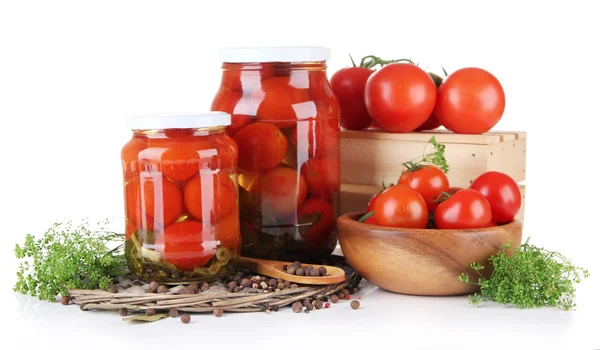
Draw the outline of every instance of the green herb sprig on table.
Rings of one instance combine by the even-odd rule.
[[[91,289],[100,288],[105,289],[113,283],[113,278],[124,273],[127,269],[122,247],[123,235],[101,229],[91,231],[84,223],[76,226],[69,222],[53,224],[40,239],[28,234],[23,245],[16,245],[15,250],[16,257],[21,260],[17,274],[17,281],[13,291],[34,296],[42,300],[55,301],[57,295],[65,295],[67,290],[76,288]]]
[[[403,163],[402,164],[409,172],[418,170],[426,164],[430,164],[435,166],[439,168],[446,174],[449,170],[449,166],[445,157],[445,151],[446,145],[437,142],[434,135],[432,136],[426,145],[423,151],[422,155],[411,160]],[[427,149],[429,145],[433,146],[430,150]]]
[[[519,308],[556,307],[566,310],[574,308],[575,289],[574,284],[589,276],[588,270],[575,266],[561,254],[543,249],[530,244],[528,239],[523,245],[512,247],[512,255],[506,255],[511,248],[510,243],[502,246],[500,251],[496,255],[492,255],[489,260],[494,268],[490,278],[486,278],[480,273],[485,267],[479,263],[475,262],[471,264],[471,268],[477,272],[479,277],[477,282],[470,281],[469,275],[464,273],[459,276],[459,281],[480,286],[480,294],[476,293],[469,296],[470,303],[477,306],[486,301],[492,301],[505,305],[512,304]]]

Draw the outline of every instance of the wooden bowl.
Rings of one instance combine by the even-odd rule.
[[[473,262],[479,262],[485,266],[482,274],[489,276],[492,271],[488,258],[499,251],[501,246],[510,242],[511,246],[522,243],[522,223],[516,220],[504,225],[478,229],[459,230],[413,229],[386,227],[367,224],[356,221],[364,214],[355,212],[341,215],[337,220],[341,248],[349,264],[366,279],[378,287],[391,292],[415,295],[443,296],[467,294],[478,290],[477,286],[459,281],[459,275],[465,272],[471,276],[471,280],[477,280],[477,274],[468,266]]]

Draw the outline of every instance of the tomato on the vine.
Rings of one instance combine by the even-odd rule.
[[[262,172],[276,167],[282,161],[286,154],[288,146],[288,142],[281,130],[277,126],[267,123],[257,122],[248,125],[237,132],[234,136],[234,141],[237,143],[239,151],[238,160],[238,166],[241,171],[250,172]]]
[[[368,203],[367,208],[367,212],[370,212],[374,210],[375,206],[375,204],[377,200],[381,194],[381,192],[379,192],[372,196]]]
[[[466,189],[457,192],[441,203],[437,207],[434,214],[434,218],[435,224],[438,229],[469,229],[489,227],[492,221],[492,215],[490,205],[485,197],[477,191],[470,189]]]
[[[426,228],[429,216],[426,203],[422,196],[415,190],[408,186],[402,184],[398,184],[390,187],[383,191],[375,203],[374,216],[377,223],[382,226],[400,227],[407,228]]]
[[[505,106],[505,96],[503,88],[497,78],[486,70],[471,67],[458,70],[452,73],[440,86],[434,112],[439,121],[448,129],[456,133],[467,134],[480,134],[488,131],[497,124],[503,114]]]
[[[434,211],[438,204],[437,199],[444,192],[449,192],[449,181],[445,173],[437,167],[432,165],[422,165],[416,170],[404,170],[397,183],[406,185],[414,189],[422,195],[426,202],[429,211]]]
[[[187,220],[172,224],[165,228],[163,232],[157,236],[155,243],[156,251],[161,252],[165,260],[181,270],[193,270],[196,266],[201,267],[207,264],[216,252],[216,246],[207,246],[203,243],[212,239],[213,235],[210,226],[205,228],[203,223],[194,221]]]
[[[492,218],[494,222],[501,224],[510,222],[518,213],[521,207],[521,194],[518,184],[511,177],[504,173],[495,171],[490,171],[481,175],[473,181],[470,188],[482,194],[488,201],[491,207],[492,213]]]
[[[340,105],[341,112],[340,117],[340,122],[342,127],[349,130],[361,130],[365,129],[371,125],[372,121],[365,104],[365,88],[367,80],[374,71],[363,67],[348,67],[341,69],[332,75],[330,81],[335,95]]]
[[[436,87],[432,78],[423,70],[414,64],[406,63],[393,63],[383,67],[371,75],[367,81],[365,92],[365,101],[369,114],[378,125],[386,131],[399,133],[412,132],[425,122],[433,111],[436,99]]]
[[[428,119],[420,126],[416,129],[417,131],[426,130],[433,130],[438,128],[442,125],[437,118],[434,112],[432,112]],[[431,72],[427,74],[429,74],[433,80],[436,86],[436,88],[440,88],[439,87],[443,81],[443,78],[436,74]],[[437,95],[436,98],[437,100]]]

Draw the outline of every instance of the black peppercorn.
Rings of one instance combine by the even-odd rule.
[[[190,289],[194,291],[194,293],[198,293],[199,289],[200,289],[197,283],[192,283],[187,287]]]
[[[325,276],[327,273],[327,269],[324,267],[322,266],[318,268],[318,270],[321,276]]]
[[[306,265],[303,267],[305,271],[309,271],[315,268],[311,265]]]
[[[323,306],[323,302],[320,300],[315,300],[313,303],[315,309],[321,309]]]
[[[279,310],[279,306],[277,305],[275,305],[271,307],[271,310],[275,312],[278,312]]]
[[[278,283],[282,283],[284,280],[281,278],[277,278],[276,281]]]
[[[302,311],[303,307],[302,303],[298,301],[297,301],[292,304],[292,308],[293,312],[298,313],[300,313]]]
[[[311,311],[315,308],[314,307],[312,303],[308,303],[310,304],[306,305],[306,309],[307,311]]]
[[[156,314],[156,310],[152,308],[148,308],[147,310],[146,308],[145,314],[148,316],[152,316]]]
[[[326,302],[330,299],[326,296],[324,296],[322,299],[323,302]]]
[[[360,302],[357,300],[353,300],[351,303],[351,308],[355,310],[359,308],[360,306]]]
[[[296,270],[295,274],[299,276],[304,276],[305,272],[303,268],[300,268],[296,269]]]
[[[149,289],[154,291],[159,287],[159,283],[155,281],[151,281],[149,285]]]
[[[357,293],[359,289],[356,287],[352,288],[352,290],[353,294]]]
[[[233,282],[234,280],[237,284],[238,283],[242,280],[242,277],[240,276],[236,276],[233,278]]]
[[[319,271],[317,269],[314,269],[310,270],[310,276],[317,277],[321,276],[320,275]]]
[[[201,287],[200,290],[202,292],[203,292],[209,289],[210,287],[210,285],[206,282],[204,282]]]
[[[292,267],[293,266],[297,268],[301,267],[301,263],[299,261],[295,261],[292,263]]]
[[[268,281],[268,286],[273,287],[277,286],[277,282],[275,278],[274,280],[273,278]]]
[[[296,272],[297,267],[296,269],[296,267],[292,265],[293,266],[289,266],[287,270],[288,273],[291,274],[295,274]]]
[[[292,283],[289,281],[284,281],[283,284],[284,284],[284,288],[290,288],[290,287]]]
[[[308,298],[304,298],[306,299],[302,300],[302,304],[305,306],[309,305],[310,304],[311,304],[310,300]]]
[[[234,281],[230,281],[227,285],[232,291],[237,285],[238,284]]]
[[[169,315],[170,317],[175,318],[179,316],[179,313],[177,309],[176,308],[172,308],[171,310],[170,308]]]
[[[221,317],[224,313],[223,309],[218,308],[213,310],[213,315],[217,317]]]
[[[288,267],[287,263],[286,265],[285,263],[282,267],[284,271],[287,271]]]
[[[67,296],[63,296],[60,300],[61,304],[64,305],[68,305],[70,302],[70,298]]]
[[[265,276],[261,276],[260,279],[261,282],[266,282],[267,281],[267,277]]]
[[[240,286],[243,287],[250,287],[252,284],[251,280],[248,278],[243,278],[240,283]]]
[[[132,287],[132,284],[125,284],[127,285],[123,286],[124,289],[128,289]]]
[[[334,295],[336,294],[332,295],[330,298],[330,300],[332,303],[336,303],[340,300],[339,299],[338,295]]]
[[[116,288],[114,287],[110,287],[106,290],[110,293],[116,293],[118,292]]]
[[[344,288],[340,290],[342,291],[341,292],[345,294],[343,295],[349,295],[350,293],[350,291],[348,289]]]
[[[181,316],[181,319],[180,317],[182,323],[187,324],[191,321],[191,316],[189,314],[185,314]]]
[[[167,293],[168,291],[168,287],[164,285],[160,285],[157,290],[157,293]]]
[[[295,284],[291,284],[290,287],[290,289],[294,289],[298,288],[298,285],[294,283]]]
[[[258,283],[253,283],[252,286],[253,289],[258,289],[259,287]]]
[[[285,284],[283,282],[279,282],[277,285],[277,288],[281,290],[283,290],[285,288]]]
[[[339,299],[344,299],[346,297],[345,293],[344,293],[340,291],[337,295]]]
[[[195,293],[191,290],[187,288],[181,288],[179,291],[180,294],[193,294]]]
[[[243,290],[243,287],[239,286],[237,287],[235,287],[233,291],[235,293],[239,292]]]

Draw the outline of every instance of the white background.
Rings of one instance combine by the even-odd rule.
[[[102,348],[127,347],[145,337],[164,349],[218,341],[227,345],[290,348],[301,338],[305,344],[389,344],[404,348],[468,348],[525,347],[528,343],[538,348],[600,348],[600,337],[592,332],[599,312],[598,209],[597,141],[599,81],[597,42],[600,26],[591,1],[496,2],[470,1],[381,1],[371,2],[293,1],[104,1],[2,1],[0,7],[0,200],[3,243],[0,254],[3,282],[0,288],[5,305],[3,339],[23,349],[95,346]],[[228,315],[224,318],[198,317],[187,327],[171,320],[152,325],[126,326],[113,314],[86,313],[12,294],[16,264],[12,250],[26,233],[41,234],[55,219],[110,218],[116,230],[122,227],[122,201],[120,149],[130,135],[122,119],[132,114],[207,110],[219,83],[220,65],[216,53],[221,46],[324,45],[332,49],[329,74],[349,64],[348,53],[358,58],[371,53],[386,58],[410,57],[435,71],[442,64],[449,72],[468,65],[488,69],[503,83],[507,101],[506,112],[495,129],[528,131],[526,225],[524,235],[532,237],[532,243],[559,250],[593,273],[578,289],[578,310],[567,313],[555,310],[516,310],[493,306],[473,310],[463,298],[422,298],[394,295],[377,290],[362,299],[365,308],[350,315],[343,307],[309,315]]]

